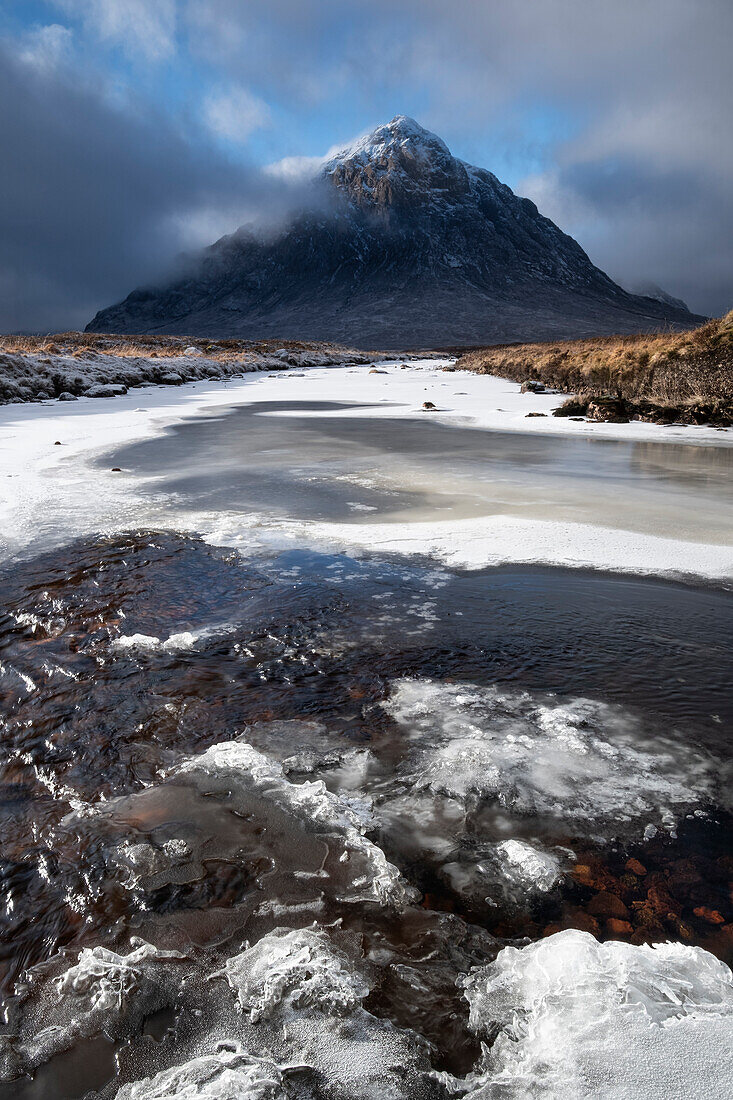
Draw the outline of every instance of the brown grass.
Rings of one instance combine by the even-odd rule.
[[[631,401],[642,400],[671,404],[733,400],[733,315],[732,311],[721,319],[713,320],[690,332],[631,336],[614,336],[572,341],[499,346],[469,351],[459,358],[456,368],[505,377],[515,381],[537,380],[562,391],[594,396],[609,395]]]
[[[166,358],[180,356],[186,347],[193,345],[207,357],[224,361],[240,358],[243,353],[269,353],[282,348],[289,350],[307,350],[314,347],[314,342],[283,340],[254,341],[238,339],[212,340],[208,338],[182,337],[162,335],[126,335],[68,332],[51,335],[0,335],[0,352],[40,355],[70,355],[76,358],[94,358],[97,354],[112,355],[122,358],[151,357]],[[315,346],[327,347],[332,345],[320,344]]]

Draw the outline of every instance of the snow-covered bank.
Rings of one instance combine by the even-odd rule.
[[[0,510],[5,556],[26,553],[82,535],[150,525],[200,531],[213,541],[248,549],[257,544],[307,544],[349,550],[431,555],[456,568],[475,568],[507,562],[534,562],[658,574],[683,574],[717,580],[733,577],[733,551],[725,539],[700,537],[691,518],[680,511],[679,529],[654,531],[647,516],[641,531],[627,515],[602,524],[571,521],[559,502],[551,516],[533,514],[529,503],[521,515],[505,513],[493,506],[477,517],[427,521],[417,513],[400,517],[400,522],[327,522],[233,509],[202,513],[142,491],[151,485],[145,478],[95,461],[123,444],[152,439],[189,419],[223,414],[231,407],[277,401],[285,407],[299,401],[298,417],[399,420],[517,433],[529,439],[541,436],[677,444],[682,467],[685,453],[703,459],[731,446],[733,433],[704,427],[664,427],[648,424],[577,424],[548,415],[562,395],[521,393],[518,385],[493,377],[443,372],[445,359],[408,364],[384,363],[376,367],[304,368],[302,372],[252,374],[228,381],[205,381],[174,387],[150,387],[113,398],[10,406],[0,409],[0,466],[3,475]],[[394,492],[404,487],[400,479],[410,474],[409,463],[385,465],[377,471]],[[279,419],[283,410],[263,410],[262,415]],[[423,410],[426,400],[437,408]],[[312,412],[301,403],[314,402]]]
[[[65,348],[51,342],[34,350],[10,350],[0,344],[0,404],[44,401],[55,398],[70,402],[84,396],[98,398],[112,397],[145,385],[179,385],[196,381],[235,378],[252,372],[351,363],[362,363],[386,357],[326,344],[302,345],[278,348],[274,342],[259,346],[240,341],[238,347],[222,347],[204,340],[190,344],[181,339],[159,340],[159,351],[143,346],[154,342],[149,338],[131,339],[97,337],[98,347],[84,345],[82,337],[72,337]],[[119,346],[117,351],[107,348],[106,344]]]

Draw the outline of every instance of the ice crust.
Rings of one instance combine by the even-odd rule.
[[[472,1028],[484,1039],[501,1029],[467,1095],[475,1100],[540,1100],[671,1100],[698,1096],[721,1097],[733,1095],[733,976],[729,968],[703,949],[670,943],[641,947],[619,942],[599,943],[587,933],[569,929],[521,949],[506,947],[492,964],[474,970],[464,983]]]
[[[294,930],[277,929],[240,954],[227,960],[225,974],[243,1012],[247,1013],[252,1023],[281,1014],[292,1015],[293,1010],[311,1009],[333,1016],[346,1016],[359,1007],[371,988],[349,962],[345,954],[335,949],[324,932],[313,929]]]
[[[685,743],[674,743],[645,733],[635,716],[622,708],[587,699],[563,702],[487,687],[405,679],[396,682],[385,707],[412,743],[409,777],[417,789],[430,789],[468,805],[485,798],[518,815],[556,819],[588,831],[608,834],[631,828],[640,833],[649,822],[672,830],[681,813],[710,799],[715,789],[715,763]],[[517,861],[518,850],[511,847],[505,852],[508,862]]]
[[[170,1003],[178,987],[181,960],[185,957],[176,951],[160,950],[149,943],[133,937],[130,952],[124,955],[100,946],[80,950],[77,962],[50,982],[43,984],[43,971],[32,975],[30,985],[23,993],[29,1000],[28,1023],[24,1031],[25,1038],[4,1047],[0,1080],[19,1072],[31,1072],[56,1054],[68,1049],[81,1040],[103,1032],[113,1038],[122,1039],[134,1033],[145,1017]]]
[[[414,892],[394,865],[388,861],[382,849],[364,835],[374,824],[372,803],[369,797],[332,793],[321,780],[295,783],[288,780],[281,764],[242,741],[229,741],[212,746],[202,754],[185,759],[174,771],[174,776],[198,773],[255,785],[259,791],[287,812],[293,814],[312,830],[340,837],[345,845],[344,857],[347,861],[351,852],[361,856],[369,870],[367,875],[353,877],[352,884],[363,892],[365,899],[400,908],[412,899]]]
[[[167,640],[155,636],[138,633],[131,635],[123,635],[111,641],[110,648],[113,652],[138,654],[158,651],[170,653],[184,652],[193,648],[201,634],[187,631],[168,636]]]
[[[497,852],[507,870],[507,875],[522,886],[533,887],[542,892],[550,890],[558,880],[561,874],[559,861],[556,855],[541,850],[523,841],[510,839],[497,844]]]
[[[156,1076],[123,1086],[117,1093],[117,1100],[205,1100],[285,1100],[293,1095],[287,1088],[281,1068],[271,1061],[254,1057],[239,1049],[231,1050],[223,1049],[217,1053],[196,1058],[182,1065],[161,1071]]]

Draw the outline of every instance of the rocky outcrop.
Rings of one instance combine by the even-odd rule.
[[[87,330],[120,333],[149,332],[339,340],[362,346],[439,347],[690,327],[698,320],[680,304],[627,293],[594,265],[576,242],[540,213],[531,201],[517,196],[489,171],[473,167],[452,156],[445,143],[410,119],[401,116],[322,163],[319,176],[324,205],[295,217],[273,240],[244,227],[217,242],[191,261],[186,272],[166,286],[137,289],[122,302],[98,313]]]

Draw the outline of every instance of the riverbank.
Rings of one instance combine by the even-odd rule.
[[[458,358],[454,369],[504,377],[528,385],[538,384],[576,395],[576,399],[555,415],[588,416],[595,420],[622,421],[636,419],[660,424],[683,423],[729,427],[733,419],[733,310],[723,318],[713,320],[690,332],[601,337],[592,339],[509,345],[467,351]]]
[[[172,336],[125,336],[69,332],[52,336],[0,336],[0,404],[46,401],[50,399],[72,401],[81,397],[104,398],[122,395],[129,390],[148,385],[177,386],[195,381],[235,378],[254,372],[339,364],[360,364],[378,361],[387,357],[384,353],[360,351],[334,344],[294,341],[199,340]]]

